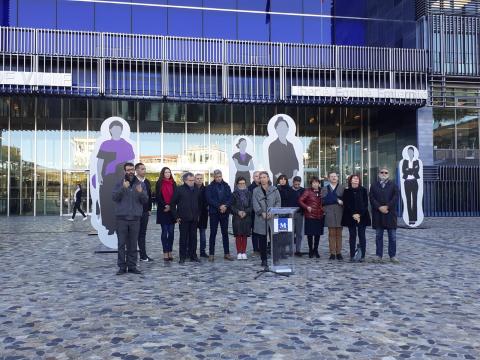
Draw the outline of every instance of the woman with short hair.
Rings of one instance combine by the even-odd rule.
[[[232,226],[234,235],[236,240],[237,256],[237,260],[247,260],[246,250],[247,244],[247,239],[251,234],[251,223],[252,201],[252,195],[247,186],[247,181],[243,176],[236,179],[236,186],[232,196],[231,213],[232,211]]]
[[[320,182],[319,178],[314,176],[310,180],[310,188],[306,189],[300,197],[299,202],[300,206],[304,209],[305,223],[305,235],[307,235],[309,250],[309,257],[311,258],[315,257],[320,258],[318,250],[320,238],[323,234],[324,222],[324,213],[320,189]]]

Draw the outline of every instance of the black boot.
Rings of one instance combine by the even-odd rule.
[[[318,251],[319,243],[320,239],[316,237],[314,243],[314,254],[316,258],[320,258],[320,256]]]
[[[312,236],[307,236],[309,251],[309,258],[313,258],[314,254],[313,247],[313,241]]]

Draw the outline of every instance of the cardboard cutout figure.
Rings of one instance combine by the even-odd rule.
[[[419,157],[418,149],[414,146],[409,145],[404,148],[402,152],[403,159],[399,162],[399,169],[401,186],[401,192],[403,204],[403,218],[406,224],[411,227],[417,227],[422,223],[424,218],[423,209],[423,164]]]
[[[100,136],[97,140],[90,161],[90,174],[92,205],[93,205],[91,220],[92,226],[97,230],[100,241],[106,246],[113,249],[117,249],[117,236],[115,232],[116,222],[114,211],[114,203],[112,199],[112,193],[114,185],[124,177],[124,171],[123,167],[126,162],[134,162],[136,157],[134,144],[130,139],[130,128],[127,122],[123,119],[119,117],[109,117],[102,123]]]
[[[232,155],[230,161],[229,160],[230,166],[230,176],[229,183],[233,191],[236,181],[239,177],[244,177],[246,180],[247,188],[251,183],[252,173],[254,169],[253,152],[253,144],[252,140],[248,137],[244,136],[240,136],[236,138],[235,137],[232,149]]]
[[[263,151],[268,171],[271,173],[273,184],[276,184],[277,178],[282,174],[287,176],[291,185],[293,177],[297,175],[303,177],[303,145],[300,139],[296,135],[296,125],[293,119],[289,116],[285,114],[279,114],[272,117],[269,121],[267,129],[269,136],[263,143]]]

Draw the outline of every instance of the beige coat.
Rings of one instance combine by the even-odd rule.
[[[324,203],[323,207],[325,215],[325,227],[342,227],[343,206],[338,204],[325,205]],[[336,193],[338,198],[342,200],[344,189],[343,185],[337,183]],[[328,194],[328,185],[322,188],[321,193],[322,201]]]

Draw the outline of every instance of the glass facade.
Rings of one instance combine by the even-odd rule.
[[[414,0],[308,0],[270,0],[271,15],[267,18],[267,0],[143,0],[119,1],[119,3],[73,2],[66,0],[4,0],[5,4],[2,23],[7,26],[89,31],[163,35],[265,41],[366,46],[391,46],[412,48],[416,46],[415,37],[416,25]]]
[[[304,146],[304,179],[314,175],[324,177],[329,170],[338,170],[343,181],[352,173],[360,173],[367,184],[379,165],[388,165],[393,168],[404,145],[415,142],[415,136],[408,136],[415,127],[415,110],[401,109],[348,107],[232,104],[213,104],[145,101],[11,96],[0,98],[0,138],[2,150],[0,160],[0,214],[27,215],[68,214],[72,209],[72,196],[77,182],[87,189],[84,193],[84,208],[89,208],[88,169],[89,157],[99,133],[101,123],[110,116],[120,116],[128,122],[140,161],[146,164],[149,178],[155,182],[162,166],[169,166],[178,179],[184,171],[201,172],[208,178],[214,169],[221,168],[227,177],[234,139],[239,136],[248,136],[253,140],[256,168],[263,169],[263,141],[267,138],[266,125],[273,115],[283,113],[290,115],[296,122],[297,134]],[[402,125],[397,125],[400,118]]]
[[[433,127],[434,139],[434,159],[439,164],[463,164],[480,165],[480,149],[479,144],[480,130],[479,120],[480,116],[480,112],[478,108],[433,108],[434,123]]]

